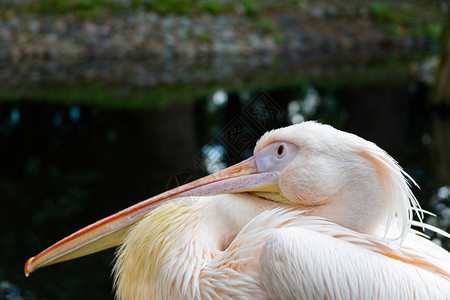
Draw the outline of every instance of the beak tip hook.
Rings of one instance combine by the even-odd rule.
[[[33,268],[30,269],[30,265],[33,261],[35,257],[30,257],[32,258],[28,259],[25,265],[24,272],[26,277],[29,277],[29,275],[32,271],[33,273]]]

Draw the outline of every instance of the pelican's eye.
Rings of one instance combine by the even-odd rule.
[[[277,157],[280,158],[281,158],[285,155],[286,151],[285,147],[282,143],[278,148],[277,151]]]
[[[258,172],[267,172],[280,171],[292,161],[296,157],[299,150],[299,147],[294,144],[287,142],[275,142],[267,146],[259,151],[255,153],[255,160]]]

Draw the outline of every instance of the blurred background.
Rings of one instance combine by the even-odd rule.
[[[91,0],[0,0],[0,262],[0,299],[113,299],[111,273],[114,249],[40,270],[26,279],[22,271],[25,261],[61,238],[84,226],[158,193],[217,170],[250,156],[255,142],[266,130],[307,120],[318,120],[375,142],[391,154],[422,188],[413,189],[423,207],[435,213],[439,218],[428,217],[427,222],[450,231],[450,75],[449,1],[427,0],[390,1],[270,0]],[[450,250],[450,242],[431,234],[433,240]]]

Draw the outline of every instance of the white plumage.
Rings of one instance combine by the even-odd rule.
[[[132,230],[119,251],[115,271],[118,297],[125,299],[219,299],[420,299],[449,299],[450,291],[448,252],[418,236],[407,235],[402,248],[396,243],[389,242],[375,236],[356,232],[319,217],[304,215],[304,211],[294,209],[287,206],[275,207],[272,202],[247,194],[204,197],[193,200],[193,204],[187,206],[171,203],[154,211]],[[161,226],[162,222],[158,219],[173,210],[183,210],[182,215],[176,215],[177,223],[169,227]],[[160,227],[161,239],[156,238],[158,230],[153,227]],[[436,256],[426,254],[427,249]],[[256,217],[251,215],[260,212]]]

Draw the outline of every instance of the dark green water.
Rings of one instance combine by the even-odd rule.
[[[414,79],[407,79],[392,84],[388,78],[380,82],[363,84],[341,83],[337,85],[319,84],[290,84],[265,89],[249,87],[231,90],[217,90],[191,101],[179,101],[154,108],[112,109],[94,105],[60,105],[32,99],[0,103],[0,188],[2,233],[0,251],[0,298],[19,299],[112,299],[111,273],[113,257],[113,250],[42,269],[25,279],[23,268],[25,261],[61,238],[90,223],[158,193],[236,162],[250,156],[256,140],[267,130],[302,120],[317,120],[359,135],[376,143],[390,153],[405,169],[422,188],[414,191],[423,207],[437,213],[443,222],[436,224],[450,227],[449,164],[447,158],[450,128],[448,114],[433,111],[428,104],[431,88]]]

